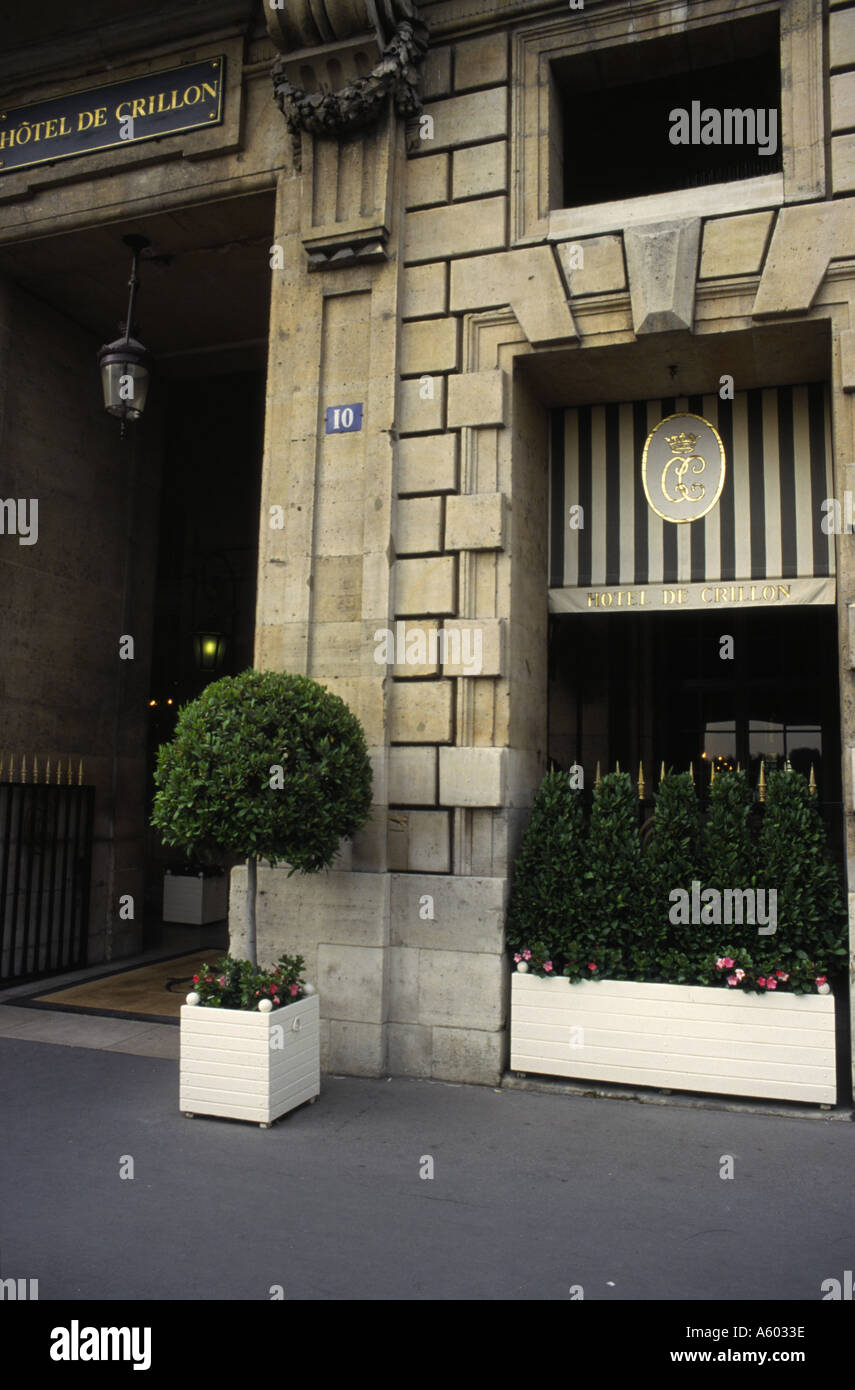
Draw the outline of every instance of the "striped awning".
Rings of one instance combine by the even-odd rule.
[[[550,611],[587,611],[602,606],[590,594],[612,588],[627,591],[626,607],[642,592],[641,607],[671,586],[685,586],[685,595],[715,594],[721,606],[745,604],[782,583],[788,599],[798,602],[834,602],[834,537],[823,532],[823,501],[833,495],[830,414],[825,384],[737,391],[732,402],[715,394],[572,408],[553,411],[550,504]],[[642,483],[641,462],[646,438],[660,421],[683,410],[703,417],[717,429],[725,449],[726,478],[719,502],[698,521],[677,524],[663,519],[649,506]]]

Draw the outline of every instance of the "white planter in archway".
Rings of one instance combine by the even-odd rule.
[[[319,997],[315,994],[266,1013],[183,1004],[181,1009],[180,1072],[180,1109],[187,1115],[203,1114],[251,1121],[266,1127],[279,1117],[307,1101],[313,1101],[320,1092],[320,1052]]]
[[[512,974],[510,1065],[515,1072],[759,1098],[832,1104],[836,1103],[835,1013],[833,995],[752,994],[721,988],[606,980],[571,982],[561,977],[547,979],[516,972]]]

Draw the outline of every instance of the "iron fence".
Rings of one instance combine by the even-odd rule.
[[[0,982],[9,984],[78,968],[86,964],[95,788],[91,786],[0,782]]]

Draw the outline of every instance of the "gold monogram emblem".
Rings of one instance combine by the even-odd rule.
[[[705,515],[719,501],[725,478],[725,459],[723,445],[716,429],[706,420],[694,414],[682,413],[661,421],[650,433],[645,444],[642,460],[642,481],[649,505],[662,519],[674,522],[691,522]]]
[[[699,474],[706,469],[706,460],[691,452],[700,438],[700,434],[687,434],[682,431],[666,437],[666,442],[672,452],[672,456],[665,465],[662,471],[661,486],[664,496],[670,501],[675,503],[701,500],[707,493],[703,483],[693,483],[688,486],[682,480],[692,463],[692,474]],[[675,495],[669,493],[667,485],[667,474],[672,465],[676,465],[675,472]]]

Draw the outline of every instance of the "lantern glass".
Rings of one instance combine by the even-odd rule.
[[[140,419],[145,407],[153,360],[146,348],[134,338],[129,337],[117,340],[101,348],[98,357],[101,373],[104,405],[107,412],[125,422]]]
[[[225,658],[226,644],[226,637],[220,633],[205,632],[194,635],[194,654],[197,667],[203,671],[216,671],[221,668]]]
[[[102,363],[101,371],[105,410],[121,419],[138,420],[145,408],[150,377],[150,372],[143,362],[113,357]]]

